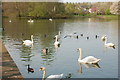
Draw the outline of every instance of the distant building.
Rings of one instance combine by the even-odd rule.
[[[89,9],[89,13],[96,13],[98,11],[96,7],[93,7]]]

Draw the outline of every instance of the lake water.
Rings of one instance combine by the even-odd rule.
[[[41,66],[46,67],[46,73],[47,71],[46,77],[53,74],[59,74],[63,73],[64,77],[70,73],[72,74],[72,78],[118,78],[118,20],[112,20],[93,18],[76,18],[74,19],[53,19],[53,21],[45,20],[34,20],[34,23],[29,23],[28,24],[27,19],[12,19],[12,21],[10,24],[9,19],[3,19],[3,25],[6,29],[2,32],[3,34],[3,38],[5,45],[11,56],[17,65],[23,77],[28,78],[42,78],[42,74],[43,72],[38,70]],[[99,66],[95,65],[91,65],[92,66],[97,66],[95,67],[90,67],[90,65],[89,64],[87,68],[85,64],[80,65],[78,62],[79,54],[77,50],[78,48],[82,48],[83,53],[83,57],[90,56],[96,56],[94,57],[102,59],[99,63],[98,62]],[[114,43],[116,48],[115,49],[111,48],[105,48],[104,43],[104,42],[100,40],[103,35],[107,35],[108,39],[108,42],[110,42]],[[33,40],[34,40],[33,48],[24,46],[22,43],[23,40],[30,39],[31,34],[32,35],[34,36]],[[62,45],[58,48],[55,48],[54,43],[54,37],[60,30],[61,32],[61,37],[59,41]],[[27,68],[28,63],[29,65],[30,63],[30,67],[34,68],[35,72],[33,73],[28,73]],[[40,50],[44,48],[49,48],[50,52],[47,54],[43,54]],[[72,37],[63,38],[67,35],[72,35]],[[79,39],[75,38],[75,35],[79,35]],[[95,34],[96,35],[100,36],[97,38],[95,38]],[[89,36],[89,39],[85,38]],[[83,34],[83,36],[80,35]],[[81,72],[82,69],[82,74]]]

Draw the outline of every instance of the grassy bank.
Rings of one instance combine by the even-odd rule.
[[[118,15],[97,15],[97,17],[101,18],[114,19],[118,19]]]
[[[118,15],[101,15],[91,14],[87,14],[85,15],[75,15],[72,17],[86,17],[95,18],[99,18],[112,19],[118,19]]]

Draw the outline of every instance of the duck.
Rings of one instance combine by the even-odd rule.
[[[57,80],[61,80],[62,77],[63,79],[63,74],[53,75],[48,76],[46,79],[45,79],[46,73],[46,68],[44,67],[40,67],[39,71],[43,71],[43,75],[42,80],[44,80],[56,79],[57,77]]]
[[[87,41],[89,38],[90,37],[87,37]]]
[[[48,53],[49,51],[49,49],[47,48],[45,48],[41,50],[43,54],[44,53]]]
[[[96,40],[99,36],[97,35],[95,35]]]
[[[31,40],[25,40],[24,39],[23,44],[27,46],[33,45],[33,35],[31,35]]]
[[[34,71],[34,69],[29,67],[31,66],[28,64],[28,70],[27,68],[28,72],[29,72],[33,73]]]
[[[99,62],[101,60],[99,59],[98,59],[93,56],[88,56],[82,59],[82,50],[83,49],[79,48],[78,49],[80,53],[80,55],[78,59],[78,62],[88,64],[94,64]]]
[[[106,37],[104,45],[107,47],[111,47],[115,49],[115,44],[111,43],[107,43],[107,37]]]
[[[83,34],[79,34],[82,36],[83,36]]]

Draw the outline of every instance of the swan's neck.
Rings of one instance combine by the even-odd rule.
[[[80,54],[79,59],[82,60],[82,49],[80,49]]]
[[[59,31],[58,35],[60,35],[62,33]]]
[[[57,35],[56,38],[55,42],[57,42],[58,38],[57,40]]]
[[[42,80],[44,80],[46,75],[46,69],[45,71],[44,69],[43,74]]]
[[[31,35],[31,40],[33,43],[33,37]]]
[[[105,41],[105,46],[107,43],[107,38]]]

